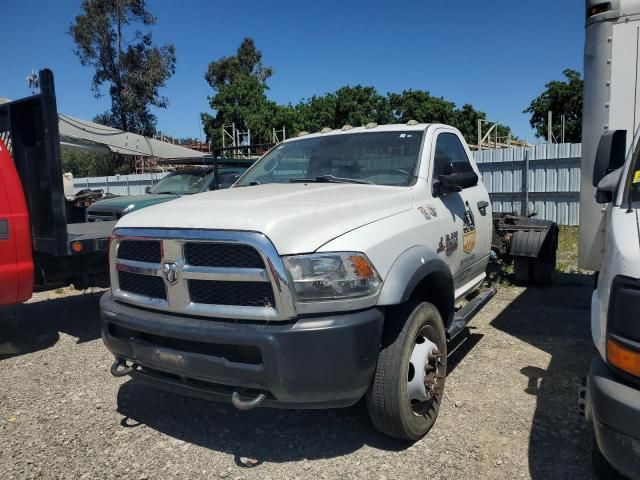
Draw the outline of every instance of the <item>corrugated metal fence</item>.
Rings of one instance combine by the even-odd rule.
[[[562,225],[577,225],[579,220],[579,197],[581,144],[544,144],[531,147],[491,150],[475,152],[475,158],[491,196],[494,211],[511,212],[519,214],[537,213],[537,218],[555,221]],[[521,206],[528,205],[525,212]]]
[[[167,175],[166,171],[161,173],[154,173],[92,177],[73,178],[75,192],[85,189],[102,190],[107,193],[111,193],[115,195],[141,195],[145,193],[146,187],[152,185]]]
[[[491,197],[494,211],[512,212],[519,214],[537,213],[537,218],[552,220],[564,225],[577,225],[579,216],[579,196],[581,144],[544,144],[531,147],[491,150],[475,152],[475,157]],[[74,178],[74,186],[76,191],[87,188],[100,189],[116,195],[142,195],[146,188],[164,177],[167,173],[151,173],[149,174],[121,175],[105,177]],[[522,208],[523,204],[528,206],[525,213]]]

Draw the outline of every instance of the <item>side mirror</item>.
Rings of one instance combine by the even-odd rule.
[[[147,186],[145,189],[145,193],[148,194],[149,194],[151,190],[151,186]]]
[[[446,166],[445,171],[446,173],[442,175],[438,175],[436,184],[434,186],[434,193],[439,196],[452,192],[458,192],[466,188],[474,187],[478,184],[479,178],[469,162],[451,162]]]
[[[625,161],[627,130],[616,130],[604,133],[601,138],[599,143],[593,168],[593,174],[592,183],[594,187],[598,187],[600,183],[607,175],[623,166]]]
[[[605,204],[613,201],[619,185],[623,169],[624,168],[620,168],[606,175],[597,185],[596,198],[596,202],[600,204]]]

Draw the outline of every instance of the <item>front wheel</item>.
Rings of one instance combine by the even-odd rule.
[[[424,437],[432,427],[437,417],[445,385],[447,358],[447,346],[444,326],[440,313],[434,305],[426,302],[412,301],[390,312],[385,319],[385,331],[374,378],[366,397],[369,414],[374,426],[382,433],[399,439],[414,441]]]

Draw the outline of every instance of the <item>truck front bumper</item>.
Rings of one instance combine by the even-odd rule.
[[[333,408],[353,405],[364,395],[370,383],[376,364],[382,335],[383,313],[375,308],[358,312],[299,319],[292,323],[256,324],[177,316],[132,307],[116,302],[108,291],[101,300],[102,338],[107,348],[120,360],[128,360],[140,366],[130,374],[133,378],[159,388],[186,395],[227,402],[236,391],[243,400],[250,400],[261,393],[267,396],[262,406],[289,408]]]
[[[585,412],[586,417],[593,426],[597,445],[604,456],[615,469],[629,478],[640,478],[640,388],[634,388],[613,374],[600,357],[596,356],[592,361],[587,383],[587,400]]]

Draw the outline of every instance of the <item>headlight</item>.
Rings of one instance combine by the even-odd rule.
[[[293,282],[297,301],[305,302],[337,300],[371,296],[377,294],[382,283],[380,277],[364,254],[352,252],[340,252],[284,257],[284,262]]]

